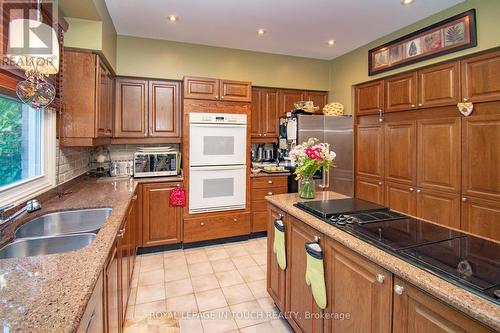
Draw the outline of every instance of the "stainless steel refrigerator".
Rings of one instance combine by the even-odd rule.
[[[329,187],[326,189],[350,196],[354,196],[353,171],[353,155],[354,151],[353,147],[354,143],[353,116],[342,116],[304,115],[296,115],[297,121],[297,144],[307,141],[310,137],[315,137],[321,142],[325,142],[330,144],[332,149],[336,154],[335,167],[330,169],[329,176]]]

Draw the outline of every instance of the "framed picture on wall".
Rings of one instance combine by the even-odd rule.
[[[434,24],[372,49],[368,51],[368,67],[370,76],[421,61],[442,55],[477,46],[475,9],[470,10]]]

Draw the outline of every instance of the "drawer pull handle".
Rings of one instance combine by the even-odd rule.
[[[395,285],[394,288],[395,293],[399,295],[402,295],[404,291],[404,287],[399,285]]]
[[[268,192],[268,195],[273,195],[273,192]]]
[[[382,274],[377,274],[376,277],[377,282],[382,283],[384,282],[385,278],[386,277]]]
[[[200,226],[204,226],[205,224],[205,222],[201,222],[200,225]]]
[[[274,181],[270,180],[266,183],[271,184],[273,184],[273,182]]]

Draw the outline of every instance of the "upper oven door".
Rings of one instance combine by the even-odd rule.
[[[223,165],[241,165],[246,164],[247,151],[246,147],[247,125],[239,124],[226,124],[190,123],[190,140],[189,144],[190,150],[190,166]]]

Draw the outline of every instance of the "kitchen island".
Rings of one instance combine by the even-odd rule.
[[[288,315],[287,320],[297,332],[391,332],[430,332],[448,330],[453,331],[486,332],[500,330],[500,306],[467,290],[449,282],[394,255],[347,233],[294,206],[297,202],[302,201],[296,193],[270,196],[266,197],[268,201],[268,290],[279,310]],[[327,304],[325,310],[320,310],[313,298],[310,287],[305,283],[306,259],[304,244],[318,240],[323,250]],[[274,223],[275,219],[281,219],[285,226],[286,270],[280,269],[273,251]],[[342,199],[347,197],[333,192],[322,192],[317,194],[316,200]]]

